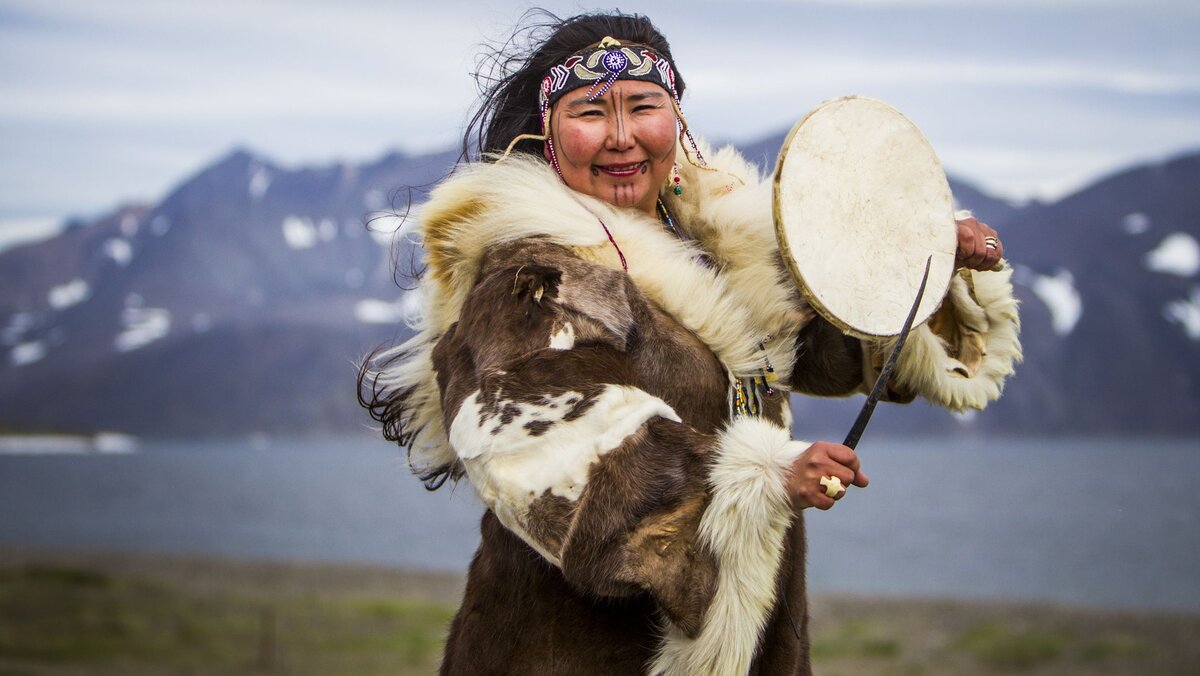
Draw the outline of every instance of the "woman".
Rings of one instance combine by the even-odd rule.
[[[787,390],[830,396],[849,395],[872,385],[883,348],[844,337],[810,309],[786,276],[773,237],[769,186],[731,149],[708,155],[690,135],[677,102],[684,88],[666,41],[646,18],[614,14],[576,17],[553,25],[549,36],[507,76],[494,82],[474,123],[486,160],[463,167],[434,190],[420,215],[428,270],[422,282],[427,314],[417,336],[364,365],[365,404],[384,425],[384,436],[410,446],[410,462],[431,489],[465,474],[488,507],[460,609],[450,629],[442,673],[809,674],[802,509],[828,509],[845,493],[835,485],[868,485],[854,452],[838,444],[791,441]],[[936,318],[913,332],[890,388],[892,399],[922,396],[953,409],[980,408],[997,396],[1019,353],[1017,316],[1007,273],[988,272],[1002,252],[993,231],[971,219],[960,222],[960,273]]]

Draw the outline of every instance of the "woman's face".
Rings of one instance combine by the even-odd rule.
[[[654,214],[659,190],[668,177],[675,159],[677,123],[668,93],[656,84],[648,82],[617,80],[605,95],[589,102],[587,98],[588,87],[577,88],[560,98],[551,112],[550,131],[562,176],[569,187],[617,206],[635,208]],[[550,159],[548,146],[544,154]]]

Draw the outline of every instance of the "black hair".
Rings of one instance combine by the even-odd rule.
[[[487,47],[477,62],[475,77],[481,96],[478,106],[472,113],[463,135],[461,161],[489,160],[488,155],[504,151],[513,139],[522,133],[541,134],[537,99],[542,80],[549,69],[575,52],[610,36],[622,41],[646,45],[673,63],[668,42],[645,16],[614,12],[578,15],[564,20],[544,9],[532,9],[525,13],[511,36],[501,44]],[[409,449],[419,431],[413,424],[415,387],[402,388],[380,382],[381,373],[413,358],[413,352],[381,348],[370,353],[360,365],[357,380],[359,402],[382,427],[383,437]],[[438,466],[416,468],[427,490],[436,490],[448,480],[457,481],[464,473],[464,467],[457,461]],[[542,148],[537,141],[527,140],[517,144],[513,151],[541,154]],[[676,70],[675,89],[682,96],[685,84]],[[411,207],[413,192],[410,187],[407,198]],[[414,280],[421,275],[417,272],[408,276]]]
[[[489,47],[477,62],[475,76],[481,99],[463,132],[462,160],[487,159],[487,155],[503,152],[514,138],[522,134],[540,134],[542,130],[538,112],[538,97],[542,80],[549,70],[575,52],[610,36],[619,40],[649,46],[674,65],[669,43],[648,18],[642,15],[619,12],[585,14],[563,19],[544,9],[532,9],[525,13],[513,34],[503,43]],[[540,141],[524,139],[515,146],[514,152],[542,153]],[[675,86],[678,94],[683,95],[686,83],[675,69]]]

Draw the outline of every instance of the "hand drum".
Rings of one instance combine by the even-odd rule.
[[[954,271],[957,236],[950,187],[932,147],[912,122],[885,102],[861,97],[845,97],[823,103],[794,126],[781,149],[774,175],[774,213],[776,232],[783,257],[797,285],[816,310],[842,331],[863,339],[898,335],[915,300],[928,257],[932,256],[927,286],[913,325],[926,321],[942,302]]]

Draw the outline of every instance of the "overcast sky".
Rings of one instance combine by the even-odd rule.
[[[95,215],[125,201],[155,201],[180,180],[238,144],[287,166],[373,159],[393,148],[419,154],[454,144],[476,92],[471,75],[481,40],[506,36],[529,3],[265,0],[148,1],[132,0],[0,0],[0,244],[39,233],[70,215]],[[693,128],[712,140],[749,141],[787,128],[822,100],[853,93],[885,99],[907,114],[924,131],[949,170],[1000,196],[1054,198],[1128,164],[1157,161],[1200,146],[1200,6],[1196,0],[1023,0],[801,1],[746,2],[690,0],[670,3],[626,2],[621,9],[647,13],[667,35],[689,87],[683,106]],[[565,14],[603,6],[549,1],[542,5]]]

